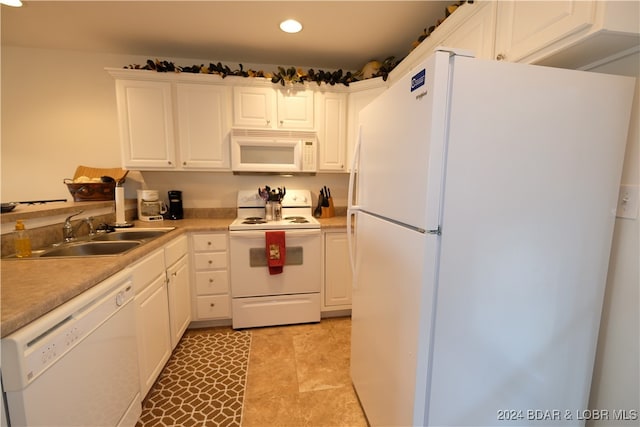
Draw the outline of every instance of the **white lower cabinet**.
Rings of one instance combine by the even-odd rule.
[[[227,319],[231,318],[230,292],[228,271],[227,232],[221,233],[196,233],[192,235],[193,261],[193,274],[195,285],[194,320],[206,320]]]
[[[324,297],[322,303],[323,311],[343,310],[351,308],[352,276],[349,258],[349,252],[348,241],[346,232],[325,232],[324,247]]]
[[[183,235],[173,240],[163,248],[155,251],[132,266],[132,272],[136,310],[136,326],[141,397],[144,398],[163,369],[173,350],[191,321],[191,299],[188,248],[188,238]]]
[[[184,235],[175,240],[165,247],[165,262],[167,266],[167,286],[169,309],[171,340],[171,349],[175,348],[188,326],[191,320],[191,302],[190,277],[188,250],[188,237]]]
[[[145,397],[171,355],[171,344],[167,286],[164,259],[164,253],[161,248],[133,266],[133,281],[135,293],[136,317],[136,325],[140,379],[141,398]]]

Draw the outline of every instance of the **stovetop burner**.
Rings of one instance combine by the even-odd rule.
[[[265,224],[267,221],[265,219],[258,217],[248,217],[250,218],[245,218],[242,222],[242,224]]]
[[[307,223],[311,222],[305,217],[301,216],[288,216],[290,217],[285,217],[284,220],[289,221],[292,223]]]
[[[312,201],[309,190],[291,190],[287,189],[286,195],[282,202],[282,219],[267,221],[265,217],[265,202],[259,196],[255,190],[241,190],[238,194],[238,204],[237,219],[228,227],[232,231],[255,230],[320,229],[320,224],[312,215],[311,205]]]

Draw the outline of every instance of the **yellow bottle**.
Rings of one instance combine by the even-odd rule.
[[[15,246],[16,256],[19,258],[29,257],[32,255],[31,242],[29,237],[25,230],[25,227],[22,220],[17,220],[15,227]]]

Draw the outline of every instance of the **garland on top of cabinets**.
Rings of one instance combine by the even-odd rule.
[[[300,68],[290,67],[286,69],[279,66],[277,71],[271,73],[260,70],[244,70],[243,65],[239,63],[239,68],[234,70],[219,62],[217,64],[211,63],[207,66],[203,64],[187,66],[177,66],[172,62],[164,60],[147,60],[145,65],[130,65],[123,68],[128,69],[153,70],[159,72],[177,72],[211,74],[216,74],[224,78],[228,76],[253,77],[261,77],[270,79],[275,84],[280,83],[280,85],[310,82],[315,82],[319,85],[325,83],[331,85],[342,84],[348,87],[350,83],[376,77],[382,77],[385,82],[389,73],[398,65],[403,58],[397,60],[392,56],[381,62],[373,60],[366,64],[363,69],[356,72],[349,71],[345,72],[341,69],[334,71],[327,71],[310,69],[306,72]],[[473,3],[473,0],[463,0],[451,4],[445,10],[445,17],[438,20],[435,25],[424,29],[422,34],[412,44],[412,50],[430,36],[433,31],[461,5],[465,3]]]

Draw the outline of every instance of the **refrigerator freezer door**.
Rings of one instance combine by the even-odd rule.
[[[422,229],[437,228],[446,125],[450,56],[445,52],[438,52],[398,81],[360,112],[360,137],[357,204],[362,210]]]
[[[561,409],[574,415],[573,421],[565,420],[562,425],[584,425],[575,418],[576,411],[587,407],[614,217],[634,81],[623,77],[498,62],[455,59],[451,107],[451,123],[446,170],[433,359],[428,425],[532,425],[526,410]],[[503,409],[525,414],[523,420],[505,419]],[[557,425],[558,419],[535,421],[535,425]]]
[[[434,281],[436,260],[437,237],[423,234],[402,226],[359,212],[356,223],[358,244],[356,255],[356,282],[353,290],[351,364],[352,381],[371,425],[377,426],[404,425],[424,425],[425,401]]]

